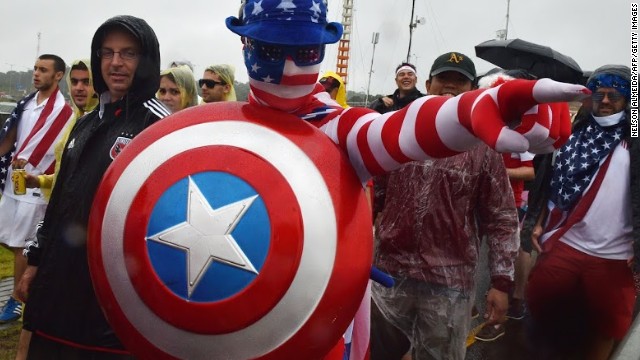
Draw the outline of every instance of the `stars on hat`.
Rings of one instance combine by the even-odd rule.
[[[258,70],[262,67],[258,66],[257,62],[255,63],[251,66],[251,70],[252,72],[256,72],[257,74]]]
[[[282,11],[285,12],[293,12],[292,8],[293,9],[297,7],[296,6],[293,2],[293,0],[281,0],[281,2],[276,8],[284,10]]]
[[[254,4],[253,10],[252,11],[252,15],[257,15],[263,12],[262,3],[263,0],[259,0],[261,1],[256,1]]]
[[[312,7],[308,10],[310,10],[316,14],[317,17],[319,13],[321,13],[320,3],[316,3],[314,0],[312,3]]]
[[[310,10],[314,13],[311,17],[311,21],[315,23],[318,23],[321,12],[320,3],[316,3],[314,0],[312,3],[312,7],[308,10]]]

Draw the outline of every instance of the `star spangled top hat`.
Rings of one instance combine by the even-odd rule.
[[[326,0],[247,0],[241,10],[240,19],[232,16],[226,19],[226,25],[232,32],[245,37],[273,44],[288,45],[310,45],[336,43],[340,38],[343,31],[342,24],[335,22],[328,23],[326,18],[327,10]]]

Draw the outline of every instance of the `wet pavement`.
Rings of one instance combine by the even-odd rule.
[[[506,330],[503,336],[491,342],[487,342],[477,341],[467,348],[466,360],[481,360],[485,359],[496,360],[502,360],[527,359],[529,352],[529,345],[526,333],[526,328],[527,318],[520,320],[508,320],[505,325]],[[490,284],[490,279],[488,267],[488,249],[484,243],[481,249],[480,263],[476,275],[477,292],[476,293],[476,305],[481,315],[472,321],[472,329],[482,322],[482,314],[484,314],[485,302],[484,295],[489,288]]]

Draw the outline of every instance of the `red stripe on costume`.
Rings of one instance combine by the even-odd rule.
[[[343,360],[344,353],[345,351],[345,347],[344,338],[340,338],[340,339],[336,345],[323,357],[323,360]]]
[[[500,115],[500,110],[497,105],[491,97],[487,95],[482,97],[476,104],[472,112],[471,117],[473,128],[473,133],[484,142],[492,148],[495,149],[498,138],[505,125],[502,121]]]
[[[300,104],[304,104],[304,99],[307,98],[308,94],[302,96],[297,98],[293,98],[289,99],[277,96],[265,91],[263,91],[257,88],[252,86],[251,89],[254,95],[259,101],[264,102],[270,104],[278,103],[283,105],[282,108],[291,108],[296,106]]]
[[[400,130],[407,112],[408,106],[393,114],[385,123],[381,131],[381,138],[386,150],[394,160],[400,163],[408,162],[413,160],[405,155],[400,148],[399,139]]]
[[[58,115],[33,151],[28,160],[29,164],[35,165],[39,164],[42,159],[47,153],[66,125],[73,112],[69,106],[65,104]]]
[[[362,158],[363,162],[367,168],[368,172],[373,175],[377,175],[382,174],[386,172],[384,168],[378,163],[373,154],[370,147],[367,136],[368,130],[372,122],[367,122],[359,131],[357,135],[357,142],[358,150]]]
[[[415,132],[417,141],[422,150],[430,156],[438,158],[452,156],[459,153],[450,149],[442,142],[442,141],[437,131],[436,124],[436,118],[442,109],[442,105],[449,99],[446,97],[434,97],[426,101],[420,108],[417,115]]]
[[[312,74],[287,75],[282,76],[280,84],[283,85],[307,85],[312,84],[317,81],[318,74],[314,73]]]
[[[523,114],[537,104],[537,103],[533,97],[533,88],[535,84],[535,81],[531,81],[516,79],[505,83],[498,88],[497,100],[502,119],[509,122],[519,121],[522,113]]]
[[[547,105],[550,106],[552,117],[552,127],[556,128],[555,137],[551,137],[554,139],[558,140],[553,144],[554,148],[559,148],[567,141],[570,136],[571,132],[571,126],[569,104],[565,102],[563,103],[552,103]]]
[[[349,112],[349,116],[341,116],[340,120],[338,124],[337,132],[338,144],[345,149],[347,149],[347,137],[350,132],[355,124],[360,118],[360,117],[369,112],[356,111],[360,109],[352,109],[353,112]]]

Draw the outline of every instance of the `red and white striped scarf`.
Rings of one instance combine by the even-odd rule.
[[[50,174],[54,172],[55,160],[53,156],[46,156],[54,153],[54,147],[61,137],[64,128],[73,113],[71,107],[65,103],[64,98],[57,87],[50,96],[46,104],[34,126],[25,140],[20,144],[18,149],[14,155],[14,159],[19,158],[26,159],[33,167],[46,174]]]

